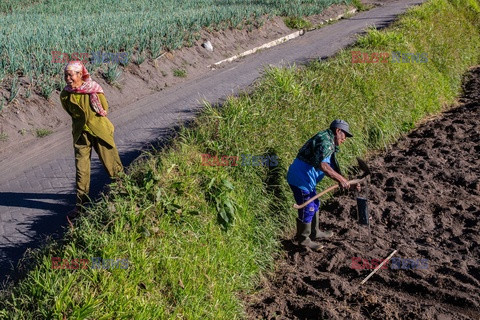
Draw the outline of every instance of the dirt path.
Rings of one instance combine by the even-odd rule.
[[[426,123],[393,146],[388,152],[370,160],[369,164],[373,170],[368,196],[370,209],[371,240],[368,244],[368,229],[357,223],[355,195],[338,195],[324,206],[321,212],[321,221],[325,221],[324,227],[336,230],[337,236],[331,242],[325,242],[326,249],[318,253],[302,250],[294,246],[290,240],[283,241],[286,250],[284,259],[277,264],[277,271],[264,285],[256,295],[245,297],[249,318],[276,319],[480,319],[480,234],[480,121],[480,66],[472,71],[459,106]],[[381,269],[363,286],[358,285],[373,269],[364,262],[387,257],[394,249],[398,249],[397,258],[418,260],[423,258],[422,264],[413,268],[390,261],[386,269]],[[355,265],[352,269],[352,256],[367,260]],[[363,265],[369,269],[358,270]]]

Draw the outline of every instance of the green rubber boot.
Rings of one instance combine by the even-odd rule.
[[[329,230],[322,232],[319,228],[319,211],[316,211],[313,217],[312,222],[312,227],[313,229],[310,235],[311,240],[316,240],[329,238],[333,236],[333,232]]]
[[[317,251],[323,248],[323,246],[315,242],[310,239],[311,229],[311,223],[304,223],[300,220],[297,217],[297,232],[296,236],[298,243],[299,246],[307,247],[313,250],[313,251]]]

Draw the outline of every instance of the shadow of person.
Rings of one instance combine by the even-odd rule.
[[[3,214],[0,224],[0,237],[3,238],[0,247],[0,283],[17,277],[20,271],[16,266],[28,248],[34,248],[44,243],[47,236],[59,239],[63,234],[63,230],[62,226],[65,225],[65,218],[63,212],[67,212],[75,200],[75,194],[41,193],[0,192],[0,206],[4,206],[9,208],[7,214]],[[32,218],[25,219],[23,215],[31,215],[32,212],[39,213]],[[15,232],[7,232],[6,228],[15,228]],[[17,220],[24,222],[17,223],[13,223]],[[6,234],[10,234],[7,238]]]

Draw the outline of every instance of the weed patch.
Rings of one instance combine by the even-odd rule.
[[[48,129],[36,129],[35,134],[36,132],[36,136],[40,138],[50,135],[53,131],[52,131]]]

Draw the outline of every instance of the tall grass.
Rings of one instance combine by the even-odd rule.
[[[129,174],[112,185],[111,192],[89,210],[89,215],[79,220],[75,228],[68,233],[63,243],[54,242],[31,258],[33,269],[0,299],[0,316],[11,319],[238,319],[244,316],[238,294],[252,291],[260,273],[271,268],[279,248],[279,236],[293,228],[295,212],[290,206],[293,200],[285,180],[286,171],[301,145],[316,132],[326,127],[333,118],[342,118],[349,121],[355,137],[342,146],[340,161],[345,165],[351,164],[354,157],[389,144],[427,115],[438,111],[452,102],[459,93],[462,76],[469,66],[479,63],[480,30],[479,11],[474,2],[465,0],[434,0],[412,10],[390,28],[380,32],[371,31],[351,50],[428,52],[428,63],[400,63],[352,64],[350,50],[340,52],[334,59],[314,63],[304,68],[268,69],[252,94],[229,99],[221,109],[207,106],[192,128],[182,130],[169,148],[150,155],[132,167]],[[202,153],[233,156],[275,154],[280,158],[278,167],[210,167],[201,165]],[[51,258],[56,256],[67,259],[101,257],[113,259],[127,258],[130,263],[127,270],[52,270]],[[326,187],[331,180],[326,179],[319,188]]]

